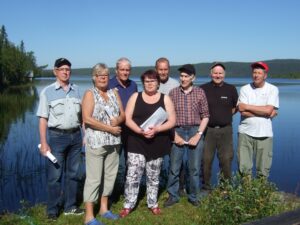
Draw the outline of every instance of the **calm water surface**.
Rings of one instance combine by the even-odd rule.
[[[46,189],[45,158],[40,155],[37,148],[39,142],[38,127],[38,118],[35,116],[37,104],[32,109],[28,110],[18,119],[10,124],[9,131],[5,140],[0,146],[0,213],[7,211],[17,211],[22,205],[23,200],[31,205],[38,203],[45,202],[46,198]],[[299,132],[300,122],[298,114],[300,110],[300,106],[299,102],[300,96],[300,80],[274,79],[269,79],[269,82],[275,84],[279,87],[280,95],[280,107],[278,116],[273,120],[274,138],[274,145],[273,164],[271,169],[270,180],[276,184],[279,190],[300,195],[300,149]],[[91,79],[84,76],[73,76],[72,81],[80,86],[82,95],[87,89],[91,87]],[[39,93],[45,86],[53,82],[54,78],[36,80],[34,90]],[[227,78],[227,82],[235,84],[239,90],[241,85],[251,82],[250,78]],[[237,127],[240,120],[238,112],[234,117],[234,133],[235,153],[237,144]],[[213,183],[216,184],[218,169],[218,163],[216,159],[213,166]],[[197,85],[208,81],[208,77],[196,80]],[[236,153],[233,164],[233,172],[237,171]],[[140,91],[142,88],[138,78],[133,78],[138,82]]]

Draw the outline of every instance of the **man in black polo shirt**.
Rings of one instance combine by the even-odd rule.
[[[236,89],[234,86],[224,82],[225,74],[225,67],[222,63],[216,62],[212,64],[210,73],[211,75],[211,81],[201,86],[204,90],[206,94],[209,108],[210,117],[204,141],[203,164],[203,183],[204,181],[203,190],[211,190],[211,186],[210,184],[212,164],[216,150],[217,150],[217,156],[219,161],[220,171],[223,178],[228,180],[231,176],[231,164],[233,157],[233,147],[232,124],[232,117],[235,112],[236,114],[236,106],[238,98],[238,94]]]

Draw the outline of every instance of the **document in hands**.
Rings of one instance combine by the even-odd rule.
[[[165,121],[166,121],[168,116],[165,110],[161,107],[159,107],[144,123],[140,125],[141,128],[145,131],[146,131],[151,127],[155,126],[160,125]]]

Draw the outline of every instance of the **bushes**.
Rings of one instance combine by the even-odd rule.
[[[276,186],[263,178],[259,179],[252,179],[248,177],[241,178],[239,175],[233,177],[230,184],[228,180],[222,183],[210,194],[208,198],[204,199],[201,207],[204,212],[205,218],[206,216],[205,224],[240,224],[240,223],[257,219],[276,214],[284,210],[282,204],[279,204],[281,200],[278,194],[276,194]]]

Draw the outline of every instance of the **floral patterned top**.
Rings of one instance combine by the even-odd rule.
[[[113,89],[107,91],[108,98],[108,102],[100,95],[95,87],[90,89],[93,93],[94,97],[94,109],[92,117],[99,121],[106,124],[110,124],[110,117],[118,117],[120,112],[117,99]],[[108,132],[97,130],[87,127],[86,129],[85,136],[86,144],[92,148],[97,148],[109,145],[116,145],[121,144],[121,139],[120,135],[116,136]]]

